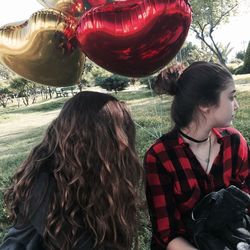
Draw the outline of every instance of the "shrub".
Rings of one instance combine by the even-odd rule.
[[[245,55],[244,60],[244,64],[236,69],[234,73],[237,74],[246,74],[250,73],[250,43],[249,41],[248,45]]]
[[[115,90],[113,91],[117,92],[123,90],[128,86],[129,79],[128,78],[117,75],[112,75],[109,77],[100,77],[96,78],[96,81],[99,86],[109,91]]]
[[[239,51],[238,53],[237,51],[236,57],[237,59],[244,60],[245,55],[245,51]]]
[[[244,61],[244,73],[250,73],[250,43],[249,41],[248,46],[245,54]]]
[[[233,72],[235,75],[244,74],[244,65],[240,65],[240,66],[236,68]]]

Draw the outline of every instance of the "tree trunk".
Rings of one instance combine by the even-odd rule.
[[[52,91],[50,87],[48,88],[50,99],[52,99]]]
[[[29,104],[29,100],[28,96],[24,96],[22,99],[23,102],[25,106],[28,106]]]
[[[7,102],[5,102],[5,101],[1,99],[0,102],[0,103],[4,109],[5,108],[7,107]]]
[[[203,34],[200,35],[198,31],[193,29],[193,30],[196,34],[196,37],[204,43],[212,52],[218,59],[221,64],[226,67],[227,67],[225,61],[225,59],[224,59],[222,54],[214,41],[212,34],[209,35],[210,40],[212,41],[212,45],[208,42]]]
[[[17,105],[19,109],[20,107],[20,99],[17,95],[16,99],[17,101]]]
[[[83,88],[81,83],[79,83],[78,86],[80,92],[82,92],[82,90]]]

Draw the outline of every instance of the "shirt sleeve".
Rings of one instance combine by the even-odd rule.
[[[144,166],[146,174],[146,196],[148,204],[148,208],[151,222],[152,226],[152,237],[151,248],[156,250],[165,249],[169,242],[174,238],[180,236],[184,236],[185,232],[181,218],[180,213],[176,207],[173,190],[173,186],[170,175],[162,165],[160,161],[157,157],[152,148],[146,153],[144,160]]]
[[[0,245],[0,250],[24,250],[22,249],[30,250],[37,249],[35,250],[43,249],[43,240],[42,236],[44,231],[50,198],[53,185],[49,180],[49,175],[46,173],[40,173],[37,178],[32,185],[30,197],[28,201],[20,203],[17,209],[18,213],[17,220],[14,225],[8,230],[6,235],[1,246]],[[26,202],[28,210],[28,216],[25,216],[24,209]]]
[[[35,180],[32,186],[30,196],[28,200],[21,203],[19,209],[19,213],[15,227],[21,227],[27,223],[31,223],[40,235],[43,234],[46,223],[49,206],[53,189],[54,189],[54,181],[50,178],[48,173],[42,171]],[[23,211],[26,203],[28,210],[28,217],[22,215],[25,213]]]
[[[43,250],[44,246],[42,237],[37,231],[31,224],[27,224],[21,228],[11,227],[9,230],[3,241],[2,245],[0,246],[0,250],[35,250],[33,249],[39,250]]]

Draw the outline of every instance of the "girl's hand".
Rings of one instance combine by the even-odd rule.
[[[184,250],[199,250],[192,245],[187,240],[182,237],[178,237],[176,238],[175,238],[171,241],[170,242],[167,247],[166,250],[181,250],[179,249]]]

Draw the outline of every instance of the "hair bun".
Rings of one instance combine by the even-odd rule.
[[[176,95],[177,91],[177,82],[181,74],[184,70],[185,69],[184,65],[180,64],[175,64],[175,65],[168,67],[161,71],[157,77],[152,87],[153,89],[156,94],[163,94]]]

